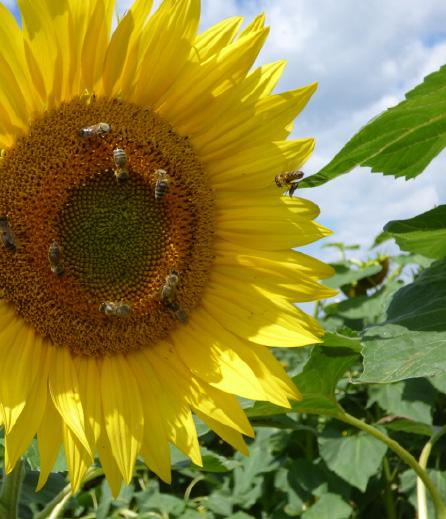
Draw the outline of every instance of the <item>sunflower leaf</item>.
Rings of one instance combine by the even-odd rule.
[[[413,421],[409,419],[392,416],[388,416],[390,417],[386,417],[388,421],[379,422],[386,427],[386,429],[424,436],[430,437],[435,433],[434,428],[430,427],[425,424]]]
[[[430,258],[438,259],[446,256],[446,205],[441,205],[429,211],[409,219],[392,221],[385,225],[384,230],[394,238],[399,246],[402,250],[423,255]]]
[[[371,121],[355,135],[333,159],[333,160],[316,174],[303,179],[300,183],[301,188],[318,186],[352,170],[357,166],[370,167],[373,171],[397,177],[413,178],[420,174],[432,160],[446,145],[446,65],[439,70],[427,76],[421,84],[405,95],[406,99],[396,106],[389,109]]]
[[[369,387],[367,408],[376,402],[386,413],[395,415],[401,418],[403,417],[419,423],[430,425],[432,424],[432,419],[431,408],[435,403],[438,393],[430,383],[429,381],[423,378],[404,380],[398,383],[382,385],[376,385]]]
[[[446,310],[446,259],[436,262],[422,273],[413,283],[405,286],[395,293],[387,311],[387,321],[383,324],[371,327],[365,331],[362,338],[364,363],[364,371],[357,382],[393,382],[410,378],[440,375],[446,371],[446,323],[444,317]]]
[[[319,439],[319,451],[323,459],[330,469],[347,482],[363,491],[365,491],[369,478],[379,470],[381,461],[387,450],[387,446],[380,441],[366,433],[362,432],[352,434],[337,425],[332,425],[327,427],[323,434]]]
[[[339,495],[328,493],[321,496],[314,505],[313,505],[301,515],[303,519],[319,519],[322,517],[329,517],[332,519],[347,519],[351,517],[352,509]]]

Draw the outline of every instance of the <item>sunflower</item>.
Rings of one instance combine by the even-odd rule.
[[[0,3],[0,227],[2,240],[0,254],[0,414],[5,433],[5,470],[10,472],[36,434],[40,457],[39,489],[44,485],[62,445],[74,492],[97,454],[114,495],[130,480],[138,455],[163,481],[170,482],[170,442],[198,465],[202,464],[192,412],[235,449],[248,453],[243,437],[254,434],[236,396],[290,407],[289,399],[300,399],[299,393],[267,346],[293,347],[319,342],[322,331],[314,320],[295,307],[293,303],[316,300],[333,294],[316,281],[331,274],[329,266],[291,249],[327,235],[327,230],[311,220],[319,214],[316,205],[297,197],[281,196],[274,182],[275,175],[301,166],[313,150],[313,139],[287,140],[294,120],[315,90],[315,84],[284,93],[271,94],[284,68],[283,60],[250,70],[268,34],[262,14],[240,32],[241,17],[228,18],[198,35],[200,0],[165,0],[152,16],[149,0],[137,0],[111,32],[115,0],[18,0],[22,21],[20,29],[13,15]]]

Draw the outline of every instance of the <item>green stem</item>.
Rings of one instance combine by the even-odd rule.
[[[446,433],[446,426],[441,428],[433,434],[429,440],[425,445],[420,455],[419,460],[419,465],[425,470],[427,466],[427,462],[433,447],[438,440]],[[417,481],[417,497],[418,519],[428,519],[427,505],[426,494],[426,487],[418,476]]]
[[[68,484],[38,513],[34,517],[34,519],[55,519],[60,516],[66,503],[72,495],[72,491],[70,483]],[[84,484],[99,476],[103,475],[103,471],[101,468],[91,467],[87,472],[84,478],[83,483]]]
[[[385,503],[387,515],[386,514],[387,519],[397,519],[397,516],[395,502],[391,487],[392,482],[393,478],[390,469],[388,458],[385,456],[383,460],[383,470],[385,481]]]
[[[25,475],[25,469],[23,460],[19,459],[11,473],[7,475],[3,469],[3,476],[2,485],[0,493],[0,500],[1,514],[2,519],[17,519],[18,505],[21,486]]]
[[[430,493],[435,510],[437,519],[446,519],[446,507],[441,498],[439,491],[433,483],[427,472],[416,460],[411,454],[398,443],[377,429],[358,419],[344,412],[343,414],[337,415],[336,418],[366,432],[377,439],[383,442],[414,470],[417,475],[422,481],[429,492]]]

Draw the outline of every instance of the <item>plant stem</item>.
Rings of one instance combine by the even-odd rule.
[[[390,470],[389,463],[387,456],[385,456],[383,460],[383,470],[385,482],[385,503],[387,514],[387,519],[397,519],[397,515],[396,511],[395,502],[391,487],[393,477]]]
[[[427,472],[416,460],[411,454],[398,443],[390,438],[379,430],[347,413],[343,413],[336,416],[336,418],[366,432],[377,439],[383,442],[414,470],[417,475],[422,481],[429,492],[435,509],[437,519],[446,519],[446,507],[437,488],[433,483]]]
[[[419,465],[425,470],[427,466],[427,462],[433,447],[438,440],[446,433],[446,426],[436,431],[425,445],[420,455],[419,460]],[[422,478],[417,477],[417,497],[418,519],[428,519],[427,505],[426,494],[426,488],[421,479]]]
[[[7,474],[3,471],[2,487],[0,493],[0,506],[2,519],[16,519],[17,517],[19,498],[21,486],[25,475],[25,469],[23,460],[19,459],[11,473]]]

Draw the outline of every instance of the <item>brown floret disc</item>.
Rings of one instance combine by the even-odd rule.
[[[189,314],[200,301],[213,255],[213,233],[214,209],[213,196],[202,167],[187,139],[176,134],[173,128],[149,109],[116,100],[101,99],[88,103],[80,99],[64,104],[33,121],[26,136],[20,138],[0,162],[0,216],[7,216],[16,241],[16,250],[13,254],[4,247],[0,249],[0,283],[4,296],[22,317],[41,334],[60,347],[67,347],[75,354],[98,355],[128,352],[147,347],[165,337],[178,322],[161,300],[160,293],[166,277],[172,269],[179,273],[178,304]],[[117,148],[123,149],[128,157],[128,178],[118,181],[112,151]],[[63,275],[55,275],[48,260],[49,247],[54,241],[60,246]],[[156,169],[166,170],[169,178],[169,189],[162,199],[155,199]],[[99,310],[105,302],[129,305],[131,311],[124,317],[106,315]],[[80,130],[104,121],[111,126],[111,132],[81,138]]]

